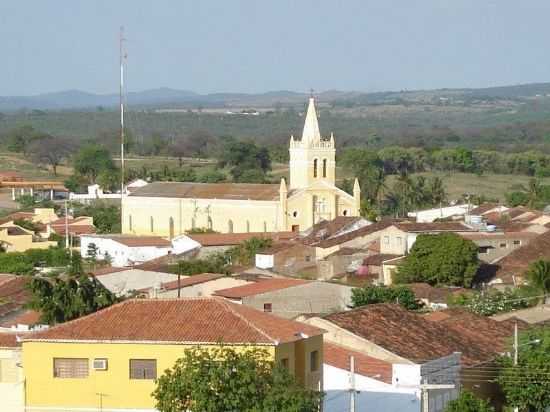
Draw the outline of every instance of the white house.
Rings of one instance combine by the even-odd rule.
[[[192,239],[184,235],[179,236],[171,240],[158,236],[144,236],[122,235],[117,234],[101,235],[90,234],[81,236],[81,255],[85,258],[91,257],[95,253],[97,260],[111,259],[111,265],[115,267],[125,267],[140,264],[169,254],[180,255],[199,249],[201,245]]]
[[[410,212],[408,214],[409,218],[410,217],[416,218],[416,223],[429,223],[433,222],[438,219],[442,219],[447,218],[453,216],[462,216],[466,214],[477,206],[465,204],[451,206],[442,207],[425,210]]]

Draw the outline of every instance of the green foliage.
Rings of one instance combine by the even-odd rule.
[[[490,405],[488,401],[478,398],[475,395],[468,391],[462,390],[458,398],[449,402],[445,408],[444,412],[494,412],[494,408]]]
[[[198,182],[207,183],[214,183],[223,182],[226,178],[224,174],[220,171],[216,169],[208,169],[201,173],[197,176],[197,180]]]
[[[24,252],[10,252],[0,254],[0,273],[26,274],[30,274],[35,271],[35,267],[54,267],[65,266],[69,264],[69,255],[67,250],[57,247],[52,247],[48,249],[30,249]]]
[[[385,177],[383,163],[376,152],[367,149],[351,148],[344,151],[341,157],[340,162],[344,168],[352,173],[352,175],[358,179],[362,190],[361,193],[363,199],[373,202],[377,201],[379,193],[383,186]],[[353,187],[353,182],[349,181],[347,190],[351,195]]]
[[[503,291],[493,290],[484,291],[484,292],[473,291],[469,293],[456,295],[451,297],[448,303],[452,306],[461,306],[470,311],[478,315],[485,316],[491,316],[499,313],[503,313],[526,308],[536,305],[540,299],[535,297],[537,292],[530,288],[516,288],[512,289],[508,288]]]
[[[529,280],[529,284],[544,294],[550,294],[550,261],[544,260],[537,260],[530,265],[525,277]]]
[[[550,404],[550,362],[550,328],[546,327],[532,328],[519,334],[518,357],[518,365],[514,366],[512,357],[501,357],[499,361],[501,368],[498,380],[505,395],[507,404],[512,407],[518,407],[520,411],[535,411],[545,412]],[[509,351],[513,353],[511,346]]]
[[[33,222],[27,219],[15,219],[13,222],[14,224],[23,228],[31,231],[35,233],[35,234],[39,232],[40,230],[38,226]]]
[[[110,152],[103,146],[95,143],[89,143],[82,147],[75,155],[73,159],[73,167],[76,173],[87,178],[90,183],[95,183],[98,176],[103,172],[112,172],[115,168]]]
[[[85,275],[68,276],[66,279],[59,277],[48,279],[40,277],[33,277],[30,283],[30,288],[32,295],[29,307],[42,313],[40,321],[51,325],[60,323],[92,313],[100,309],[111,305],[117,301],[116,297],[108,290],[94,277],[89,277]]]
[[[189,276],[204,273],[229,273],[226,267],[227,261],[224,255],[220,253],[221,254],[213,254],[204,259],[197,259],[185,260],[178,262],[177,266],[171,268],[170,271],[183,275]]]
[[[183,357],[177,360],[173,368],[166,370],[156,383],[156,388],[152,395],[156,401],[156,408],[161,412],[216,412],[220,411],[263,412],[283,411],[294,412],[317,412],[322,394],[302,388],[287,370],[274,365],[265,349],[251,348],[237,350],[230,347],[220,346],[209,350],[196,347],[184,350]]]
[[[408,310],[416,310],[422,307],[422,304],[416,298],[412,290],[405,285],[385,286],[369,285],[362,288],[356,288],[352,289],[352,301],[353,307],[357,307],[370,304],[383,303],[397,303]]]
[[[31,142],[36,141],[42,138],[48,136],[29,125],[24,125],[11,130],[7,133],[5,142],[7,150],[14,152],[25,152],[28,146]]]
[[[120,233],[121,229],[120,225],[121,221],[120,208],[121,207],[104,202],[97,201],[89,205],[73,204],[74,214],[75,217],[84,216],[91,216],[98,233],[104,234],[105,233]]]
[[[266,148],[262,148],[253,143],[237,141],[233,139],[229,139],[225,144],[219,158],[219,165],[223,167],[227,166],[231,167],[230,173],[236,182],[264,182],[266,172],[271,170],[271,161],[269,152]]]
[[[399,283],[425,282],[434,285],[444,285],[470,287],[479,265],[477,244],[454,233],[443,233],[434,235],[423,234],[418,236],[410,252],[406,257],[403,264],[399,267],[394,280]]]
[[[266,238],[254,237],[243,242],[238,245],[231,248],[226,251],[225,254],[229,262],[234,265],[240,265],[247,266],[253,264],[256,254],[268,248],[272,245],[272,239]]]
[[[528,203],[529,199],[527,193],[526,193],[522,191],[510,191],[512,192],[507,192],[505,195],[506,204],[511,207],[515,207],[525,205]]]

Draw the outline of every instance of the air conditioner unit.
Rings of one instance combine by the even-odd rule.
[[[94,359],[93,362],[93,369],[96,370],[107,370],[108,366],[108,362],[107,359],[106,359],[102,358],[104,359]]]

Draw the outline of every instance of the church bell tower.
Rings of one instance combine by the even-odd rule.
[[[335,186],[335,145],[332,133],[329,139],[322,139],[320,133],[316,111],[314,98],[310,97],[301,140],[296,140],[291,135],[289,152],[290,154],[290,175],[289,188],[294,189],[310,187],[320,182],[326,182],[331,186]]]

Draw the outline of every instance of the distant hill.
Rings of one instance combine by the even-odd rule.
[[[302,105],[309,95],[291,91],[272,91],[258,94],[230,93],[198,94],[192,91],[167,88],[159,88],[136,92],[127,93],[127,103],[132,107],[152,108],[243,107],[266,107]],[[472,89],[446,89],[378,92],[373,93],[348,92],[333,90],[323,92],[317,95],[321,102],[359,105],[380,104],[398,101],[420,102],[443,98],[451,98],[456,100],[489,99],[508,99],[512,100],[550,95],[550,83],[534,83],[530,84]],[[118,94],[95,94],[77,90],[68,90],[31,96],[0,96],[0,112],[10,112],[24,109],[31,110],[68,110],[97,109],[98,107],[115,108],[120,100]]]

